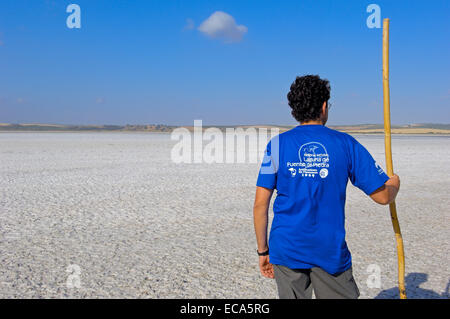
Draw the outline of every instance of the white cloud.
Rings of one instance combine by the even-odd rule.
[[[247,33],[248,29],[245,25],[237,25],[235,19],[230,15],[224,12],[220,11],[216,11],[201,24],[198,29],[201,32],[212,38],[219,38],[225,40],[225,42],[237,42],[242,40],[243,35]]]

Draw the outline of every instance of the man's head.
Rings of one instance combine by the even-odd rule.
[[[287,95],[289,106],[291,107],[293,116],[298,122],[303,123],[314,121],[318,121],[325,124],[328,118],[328,107],[329,109],[328,101],[330,97],[330,85],[328,80],[322,79],[316,75],[305,75],[307,76],[297,77],[290,87],[290,91]]]

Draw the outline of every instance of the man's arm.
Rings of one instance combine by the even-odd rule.
[[[257,242],[258,252],[262,253],[268,250],[267,238],[268,218],[268,211],[273,190],[262,187],[257,187],[256,192],[253,212],[254,216],[254,223],[256,238]],[[265,256],[259,256],[259,262],[260,270],[262,275],[268,278],[274,278],[273,272],[273,268],[269,261],[269,255]]]
[[[383,186],[379,188],[371,194],[370,195],[371,198],[377,203],[384,205],[390,204],[393,200],[394,201],[398,193],[400,186],[400,180],[398,175],[394,174]]]

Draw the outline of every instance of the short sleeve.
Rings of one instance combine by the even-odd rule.
[[[270,189],[276,189],[277,173],[277,162],[274,157],[275,153],[273,149],[273,141],[270,141],[267,146],[265,150],[263,159],[261,165],[256,185],[262,187]]]
[[[369,195],[379,188],[384,185],[389,178],[387,174],[383,170],[376,162],[364,146],[360,144],[357,140],[350,136],[350,152],[349,175],[352,184],[360,189],[367,195]]]

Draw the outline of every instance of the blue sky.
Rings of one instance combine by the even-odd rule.
[[[450,2],[445,0],[421,1],[351,1],[311,0],[281,1],[248,0],[232,1],[174,1],[74,0],[68,1],[2,0],[0,7],[0,122],[26,123],[101,124],[127,124],[163,123],[174,125],[191,125],[194,119],[202,119],[205,125],[260,124],[295,124],[285,97],[296,75],[317,74],[331,81],[333,107],[330,113],[329,124],[382,123],[381,29],[369,29],[366,24],[368,4],[374,3],[380,5],[382,18],[391,18],[391,100],[392,122],[396,124],[433,122],[450,124],[450,45]],[[200,25],[217,10],[233,17],[237,26],[242,26],[240,38],[214,38],[199,30]],[[72,2],[81,7],[81,29],[68,29],[66,8]]]

